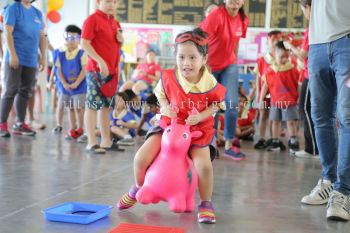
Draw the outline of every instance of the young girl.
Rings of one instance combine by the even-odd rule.
[[[193,140],[189,152],[194,164],[199,179],[198,186],[201,203],[198,208],[198,221],[202,223],[215,223],[216,219],[211,201],[213,186],[213,170],[210,158],[210,151],[209,146],[214,136],[214,120],[213,116],[219,108],[224,109],[225,88],[216,81],[214,77],[205,66],[207,62],[208,46],[207,34],[199,28],[178,35],[175,42],[175,48],[177,69],[164,71],[161,80],[156,87],[155,92],[160,104],[161,110],[162,120],[176,117],[182,122],[191,125],[191,131],[199,130],[203,132],[203,136]],[[158,125],[148,132],[147,139],[135,155],[134,164],[135,185],[118,201],[118,209],[127,209],[133,206],[136,202],[135,196],[138,190],[143,184],[146,171],[159,152],[161,144],[162,130]],[[199,113],[189,116],[189,112],[195,107]]]

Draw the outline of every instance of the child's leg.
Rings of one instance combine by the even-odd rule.
[[[62,131],[62,125],[64,110],[65,110],[64,108],[63,99],[63,95],[60,94],[57,101],[55,113],[56,121],[56,127],[52,129],[52,132],[55,133],[61,133]]]
[[[287,125],[288,133],[290,137],[296,137],[297,135],[297,124],[295,120],[289,120],[291,121],[287,121]]]
[[[292,153],[296,153],[294,152],[299,151],[299,144],[297,136],[298,132],[298,124],[297,120],[287,120],[287,127],[289,135],[290,136],[288,146],[289,144],[289,151]]]
[[[266,133],[266,129],[268,121],[269,111],[266,109],[261,109],[260,111],[260,115],[259,130],[259,134],[260,138],[265,138]]]
[[[103,148],[110,148],[112,143],[110,133],[110,128],[109,123],[110,125],[109,114],[109,109],[105,107],[102,107],[99,113],[99,124],[101,132],[101,145],[99,145]]]
[[[88,108],[85,109],[84,122],[86,127],[88,139],[87,147],[88,149],[92,147],[93,146],[97,145],[97,142],[95,133],[95,129],[97,121],[97,111]]]
[[[135,182],[136,186],[140,187],[143,185],[145,176],[147,169],[157,155],[159,154],[161,145],[161,140],[162,134],[154,134],[145,141],[145,142],[140,148],[137,152],[134,159],[134,172]],[[209,160],[210,162],[210,157]]]
[[[271,139],[273,137],[272,134],[273,136],[273,131],[272,122],[273,121],[269,120],[269,127],[270,135]]]
[[[62,123],[64,114],[64,108],[61,106],[57,106],[57,111],[56,115],[57,121],[57,125],[62,127]]]
[[[82,108],[74,108],[75,116],[77,120],[76,123],[77,121],[77,128],[79,129],[83,129],[84,125],[83,123],[84,121],[84,109]]]
[[[70,130],[74,130],[76,127],[76,120],[75,113],[74,109],[70,108],[72,109],[69,109],[69,122]]]
[[[212,194],[213,188],[213,170],[212,163],[210,157],[210,152],[209,147],[205,147],[201,148],[197,147],[195,147],[190,150],[190,154],[192,158],[198,177],[198,185],[199,193],[201,200],[206,201],[211,201]]]
[[[240,126],[237,125],[236,127],[236,131],[235,136],[239,138],[243,135],[241,135],[241,130]]]
[[[78,133],[82,134],[83,133],[84,121],[84,109],[86,97],[86,94],[77,94],[79,95],[75,95],[71,98],[73,98],[73,103],[76,120],[78,130],[81,131]]]
[[[52,99],[51,103],[54,110],[57,108],[57,91],[55,87],[54,87],[52,91]]]
[[[259,123],[258,127],[259,135],[260,139],[259,140],[254,146],[255,149],[264,149],[269,146],[269,142],[265,140],[266,133],[266,129],[268,124],[268,122],[270,122],[269,126],[270,132],[270,137],[272,137],[272,124],[269,120],[269,110],[267,109],[260,109],[259,112]]]
[[[249,125],[242,127],[240,132],[240,136],[238,137],[244,137],[249,136],[255,133],[255,130],[254,125]]]
[[[277,120],[272,120],[272,138],[274,139],[278,139],[279,137],[279,136],[281,129],[281,121]]]
[[[143,81],[137,81],[132,87],[133,92],[137,95],[139,95],[142,91],[147,89],[148,87],[148,85]]]
[[[121,86],[120,91],[122,92],[129,89],[131,90],[134,84],[134,82],[130,80],[126,82]]]
[[[112,126],[110,129],[112,133],[113,134],[119,137],[123,137],[122,138],[126,136],[127,134],[128,136],[128,129],[123,129],[116,126]]]
[[[190,154],[192,158],[198,177],[198,185],[199,193],[201,201],[200,205],[198,207],[198,221],[201,223],[215,223],[216,219],[213,206],[211,201],[213,189],[213,169],[212,164],[210,158],[210,152],[209,147],[205,147],[201,148],[195,147],[190,150]]]
[[[117,207],[121,210],[127,209],[133,206],[136,202],[136,194],[139,188],[143,185],[145,176],[147,169],[152,162],[159,153],[160,149],[161,141],[161,134],[155,134],[150,136],[140,148],[137,152],[134,159],[134,172],[135,184],[130,188],[129,192],[123,195],[118,202]]]
[[[59,98],[56,111],[56,118],[57,126],[62,126],[63,117],[64,111],[64,109],[63,102],[62,97],[63,99],[62,94]]]

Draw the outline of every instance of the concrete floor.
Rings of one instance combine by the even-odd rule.
[[[204,225],[196,223],[196,214],[174,214],[169,212],[166,203],[147,206],[137,205],[127,212],[118,212],[115,208],[110,217],[85,226],[81,225],[50,222],[44,220],[41,210],[60,203],[77,201],[82,202],[105,204],[115,206],[118,199],[132,185],[132,164],[133,156],[141,141],[136,146],[127,148],[126,152],[120,153],[108,153],[104,155],[90,155],[86,153],[84,145],[66,141],[62,135],[53,135],[50,128],[37,134],[36,138],[14,136],[9,139],[0,139],[0,233],[20,232],[31,233],[62,233],[66,232],[103,233],[107,232],[122,222],[136,223],[154,225],[183,227],[186,233],[229,233],[233,232],[256,233],[302,233],[326,232],[333,233],[350,232],[350,224],[327,221],[325,217],[325,206],[314,207],[301,205],[300,200],[302,196],[311,190],[316,183],[320,173],[320,165],[318,160],[298,159],[291,157],[286,153],[276,154],[270,154],[253,150],[252,143],[243,143],[243,149],[247,156],[247,161],[235,162],[225,158],[214,161],[215,179],[215,185],[213,199],[216,210],[217,224],[213,225]],[[51,116],[48,121],[53,121]]]

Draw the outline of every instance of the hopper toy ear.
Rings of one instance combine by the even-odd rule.
[[[204,134],[200,131],[195,131],[191,132],[191,137],[193,138],[197,138],[202,136]]]
[[[167,125],[168,126],[166,121],[165,118],[161,118],[158,122],[159,126],[164,130],[166,127],[167,129]]]
[[[173,117],[175,118],[171,118],[171,124],[176,124],[178,119],[177,117]]]

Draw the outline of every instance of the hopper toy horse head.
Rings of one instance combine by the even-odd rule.
[[[136,195],[137,201],[142,204],[157,203],[160,201],[164,201],[168,202],[170,210],[174,212],[190,212],[194,210],[195,202],[195,191],[197,186],[198,178],[191,159],[189,158],[188,153],[191,143],[192,138],[196,138],[201,136],[202,132],[198,131],[190,132],[190,126],[177,123],[176,119],[172,119],[171,123],[168,127],[163,121],[160,121],[160,125],[164,130],[161,141],[161,149],[158,155],[149,168],[146,173],[144,184],[138,191]],[[192,114],[196,112],[196,110],[191,112]]]

